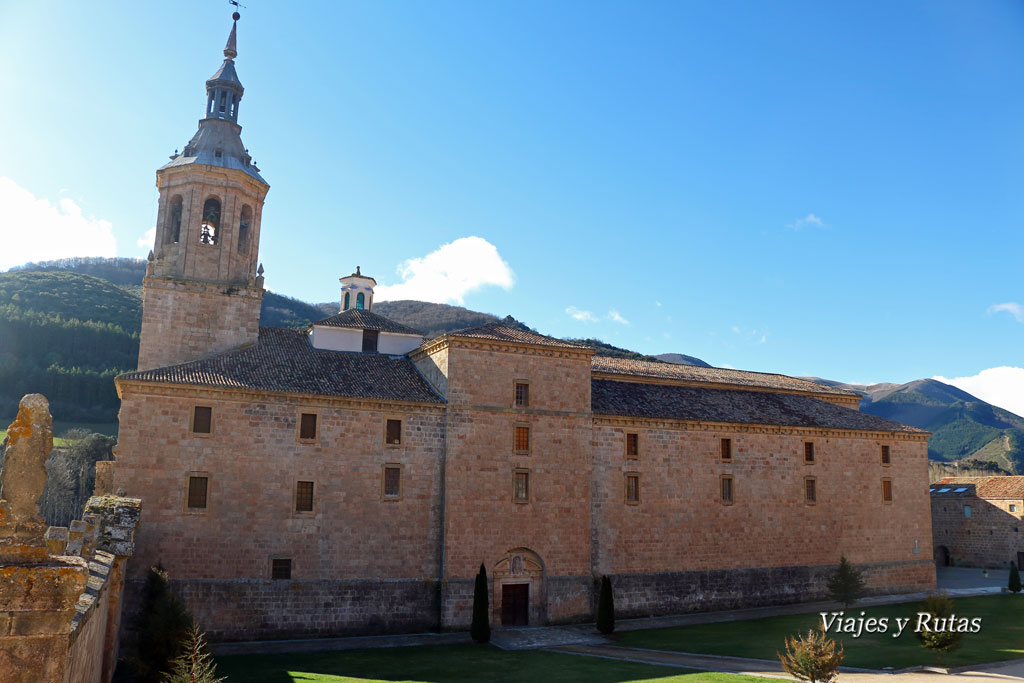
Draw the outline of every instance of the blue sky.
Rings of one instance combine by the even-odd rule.
[[[861,382],[974,377],[986,369],[1024,366],[1024,289],[1019,268],[1024,245],[1024,5],[1015,2],[779,3],[731,2],[340,2],[272,3],[250,0],[239,24],[237,69],[246,90],[240,109],[243,139],[272,187],[263,216],[261,254],[270,290],[312,301],[337,300],[337,278],[360,266],[396,295],[459,302],[472,309],[513,316],[550,335],[596,337],[647,353],[682,352],[718,365]],[[81,253],[145,256],[139,240],[156,222],[154,171],[191,137],[204,107],[204,82],[218,68],[233,9],[225,2],[1,2],[0,10],[0,194],[1,268],[27,260]],[[993,379],[975,393],[1004,391],[1024,409],[1024,370]]]

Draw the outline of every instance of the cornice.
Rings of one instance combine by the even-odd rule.
[[[410,358],[417,360],[445,349],[462,349],[547,357],[589,360],[594,354],[594,349],[587,347],[576,348],[533,344],[525,342],[492,340],[476,337],[461,336],[448,334],[425,343],[410,353]]]

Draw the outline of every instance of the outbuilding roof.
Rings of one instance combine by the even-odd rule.
[[[400,324],[385,317],[367,310],[351,308],[347,310],[313,323],[316,326],[322,326],[369,329],[400,334],[406,334],[423,336],[423,332]]]
[[[989,476],[985,477],[945,477],[929,487],[932,496],[953,497],[976,497],[986,499],[1005,499],[1024,500],[1024,476]]]
[[[310,345],[304,331],[261,326],[256,344],[207,359],[159,368],[122,374],[117,380],[297,393],[409,402],[440,404],[444,402],[418,372],[407,357],[368,353],[341,352],[316,349]]]
[[[592,410],[595,415],[784,426],[917,434],[928,434],[925,431],[811,397],[798,394],[651,383],[601,379],[592,379]]]

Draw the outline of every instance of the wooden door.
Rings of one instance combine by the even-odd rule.
[[[529,584],[502,585],[502,626],[527,626],[529,621]]]

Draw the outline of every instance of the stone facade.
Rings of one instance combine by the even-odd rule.
[[[938,566],[967,566],[1005,569],[1013,561],[1020,567],[1024,557],[1024,476],[1008,477],[948,477],[930,486],[935,561]]]

